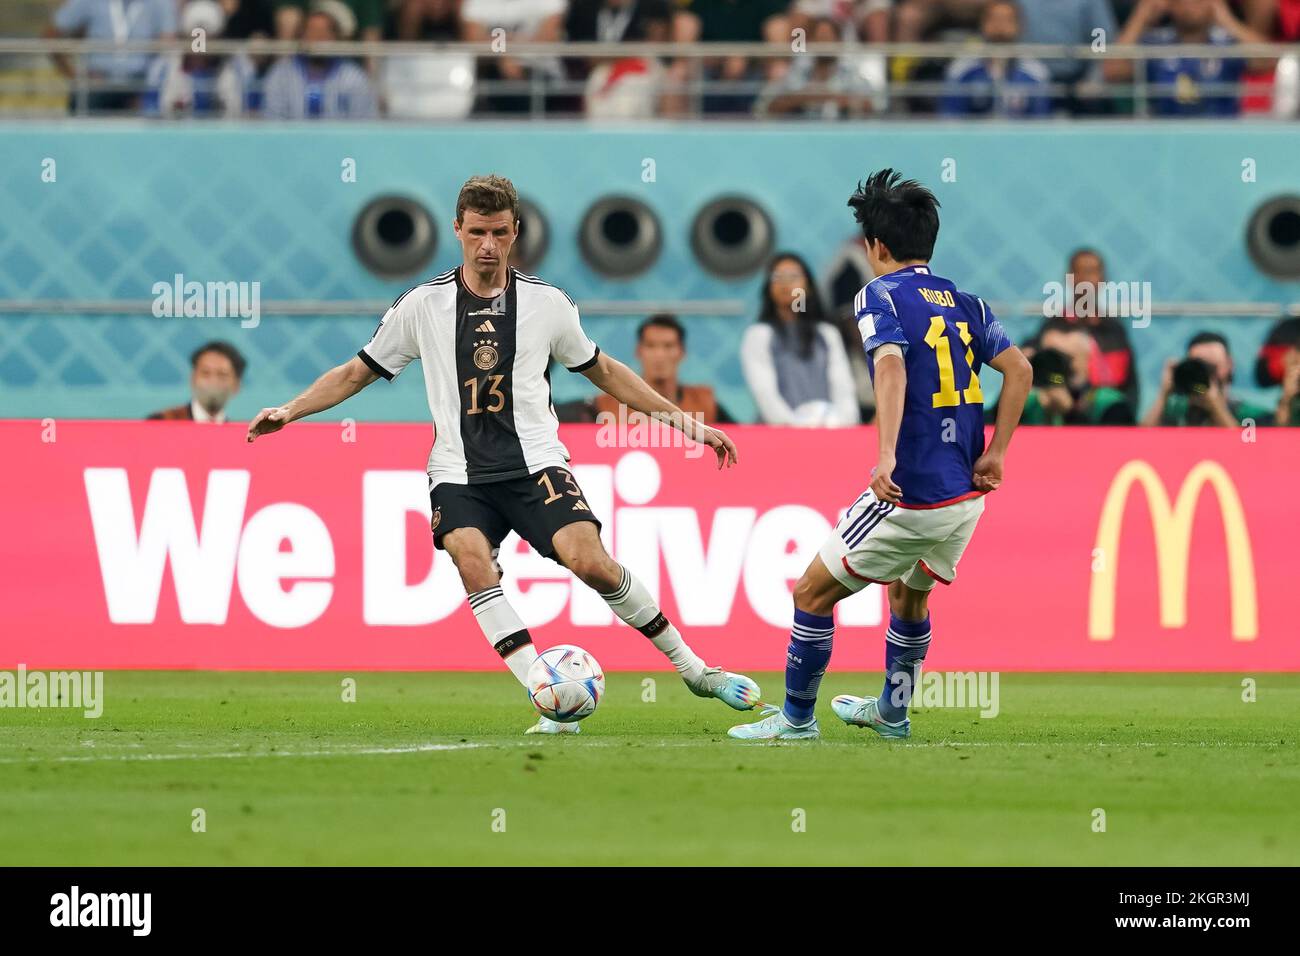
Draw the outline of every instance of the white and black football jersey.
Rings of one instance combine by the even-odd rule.
[[[422,362],[430,411],[434,419],[435,439],[428,461],[430,488],[442,482],[473,484],[523,477],[550,466],[567,465],[569,453],[558,437],[558,422],[552,405],[549,372],[552,357],[576,373],[595,364],[600,349],[584,334],[575,303],[561,290],[511,267],[504,292],[492,299],[482,298],[465,287],[459,267],[407,291],[389,308],[372,338],[357,354],[375,373],[390,381],[417,357]]]

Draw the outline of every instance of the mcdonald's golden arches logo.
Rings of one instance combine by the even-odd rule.
[[[1152,521],[1157,563],[1160,623],[1163,628],[1182,628],[1187,621],[1187,586],[1192,528],[1201,491],[1207,484],[1214,490],[1219,504],[1227,550],[1231,613],[1231,633],[1234,640],[1254,640],[1258,635],[1258,607],[1252,548],[1243,508],[1232,479],[1219,463],[1207,460],[1197,463],[1187,474],[1172,504],[1164,485],[1154,468],[1146,461],[1134,460],[1121,467],[1114,477],[1102,507],[1095,546],[1102,559],[1100,570],[1094,570],[1090,586],[1088,633],[1091,640],[1109,640],[1114,637],[1118,552],[1125,506],[1133,485],[1140,486],[1145,494]]]

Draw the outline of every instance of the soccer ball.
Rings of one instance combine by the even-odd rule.
[[[529,696],[534,706],[540,714],[558,722],[567,723],[582,720],[594,712],[604,692],[605,685],[603,672],[597,661],[585,649],[572,645],[557,645],[540,654],[530,667],[527,677]]]

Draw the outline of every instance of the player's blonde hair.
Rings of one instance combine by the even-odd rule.
[[[513,220],[517,221],[519,217],[519,199],[513,183],[507,178],[494,174],[473,176],[461,187],[456,206],[456,221],[462,221],[466,209],[483,215],[487,215],[509,209]]]

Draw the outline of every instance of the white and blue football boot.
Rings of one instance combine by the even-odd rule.
[[[768,704],[762,710],[763,718],[753,723],[734,726],[727,732],[729,737],[746,740],[817,740],[820,735],[818,725],[815,717],[806,725],[798,726],[791,724],[781,708]]]
[[[541,715],[538,723],[527,728],[524,734],[580,734],[580,727],[577,722],[567,723],[559,722]]]
[[[883,738],[904,739],[910,737],[910,719],[905,717],[903,720],[895,722],[886,721],[879,712],[878,697],[859,697],[851,695],[838,695],[832,701],[832,709],[847,725],[870,728]]]
[[[734,709],[742,711],[750,710],[761,703],[760,689],[756,682],[744,675],[724,671],[719,667],[712,667],[705,670],[698,681],[694,683],[687,682],[688,687],[695,696],[717,698]]]

